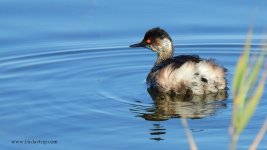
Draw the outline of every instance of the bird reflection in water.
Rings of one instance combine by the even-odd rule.
[[[145,113],[140,117],[142,117],[147,120],[154,121],[160,121],[167,120],[171,118],[185,118],[198,119],[206,117],[215,114],[217,110],[224,108],[226,108],[226,104],[224,100],[227,98],[227,94],[226,90],[223,90],[217,93],[201,95],[186,95],[168,94],[159,92],[151,88],[148,88],[148,92],[150,95],[154,102],[154,109],[149,109],[150,111],[146,113]]]
[[[165,130],[164,126],[162,126],[159,124],[153,124],[153,128],[151,129],[150,130],[150,135],[153,137],[149,139],[157,141],[165,140],[160,136],[166,133],[166,128]]]
[[[162,125],[158,121],[163,121],[174,118],[182,118],[195,119],[199,119],[214,115],[218,111],[227,107],[225,99],[227,98],[227,91],[223,90],[217,93],[201,95],[185,95],[169,94],[163,93],[151,88],[146,89],[153,100],[153,105],[151,106],[137,105],[133,105],[131,111],[138,114],[137,116],[149,121],[157,121],[150,130],[151,140],[159,141],[164,140],[163,135],[167,133],[167,129]],[[142,103],[139,100],[138,103]]]

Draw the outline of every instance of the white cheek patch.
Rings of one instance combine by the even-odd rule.
[[[165,39],[158,40],[160,41],[159,44],[159,49],[163,50],[165,52],[172,52],[173,50],[172,49],[172,45],[171,41],[167,38],[163,38]]]
[[[158,47],[155,47],[152,43],[150,46],[151,50],[158,53],[159,51]]]
[[[158,53],[164,54],[168,54],[173,52],[172,44],[170,40],[167,38],[163,38],[165,39],[156,39],[155,43],[151,44],[150,46],[152,50]]]

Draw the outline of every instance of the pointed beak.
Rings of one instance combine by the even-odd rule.
[[[146,45],[142,42],[135,44],[128,46],[132,48],[141,47],[145,47]]]

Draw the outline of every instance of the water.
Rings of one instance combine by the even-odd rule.
[[[166,1],[136,1],[128,2],[121,0],[106,1],[98,0],[56,0],[41,0],[37,1],[31,0],[18,1],[12,0],[0,0],[0,7],[0,103],[0,138],[0,149],[96,149],[100,150],[113,149],[190,149],[182,126],[179,117],[183,116],[192,117],[188,121],[199,149],[227,149],[229,141],[229,126],[231,121],[232,97],[229,90],[227,99],[212,95],[208,98],[195,98],[192,103],[183,103],[167,97],[169,101],[163,101],[166,97],[158,97],[150,93],[145,83],[145,79],[156,58],[155,54],[145,49],[131,49],[127,46],[141,40],[146,30],[152,27],[159,26],[167,30],[175,42],[175,54],[197,54],[205,58],[215,58],[218,63],[224,65],[228,70],[227,78],[230,85],[234,70],[235,64],[242,50],[246,33],[250,26],[254,26],[254,31],[252,52],[255,54],[259,52],[267,23],[266,1],[222,1],[188,1],[184,2]],[[267,92],[265,92],[262,100],[247,128],[241,136],[239,143],[239,149],[247,149],[258,131],[267,113],[266,108],[266,102]],[[58,144],[13,144],[14,140],[25,142],[44,140],[49,141],[56,140]],[[267,141],[265,136],[258,149],[267,149]],[[152,99],[160,99],[156,104]]]

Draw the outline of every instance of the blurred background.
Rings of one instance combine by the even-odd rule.
[[[174,42],[176,55],[181,54],[197,54],[205,58],[214,58],[220,64],[228,69],[228,79],[230,87],[236,61],[242,51],[247,31],[252,26],[254,30],[252,48],[252,53],[257,54],[261,48],[267,25],[267,1],[263,0],[253,1],[229,1],[216,1],[212,0],[200,1],[193,0],[183,1],[167,1],[137,0],[133,1],[113,0],[108,1],[98,0],[0,0],[0,125],[0,149],[95,149],[99,150],[112,149],[189,149],[184,130],[179,121],[180,116],[190,116],[189,124],[200,149],[227,149],[229,141],[229,126],[231,122],[232,98],[229,91],[226,97],[212,100],[203,98],[201,102],[181,103],[171,99],[167,102],[154,102],[159,99],[147,91],[145,79],[156,58],[155,54],[145,49],[129,49],[129,45],[140,41],[147,30],[153,27],[160,27],[168,31]],[[263,98],[251,122],[240,138],[239,149],[247,149],[254,138],[267,113],[266,102],[267,93],[265,91]],[[11,140],[58,140],[58,144],[12,144]],[[259,149],[267,149],[267,138],[260,144]]]

